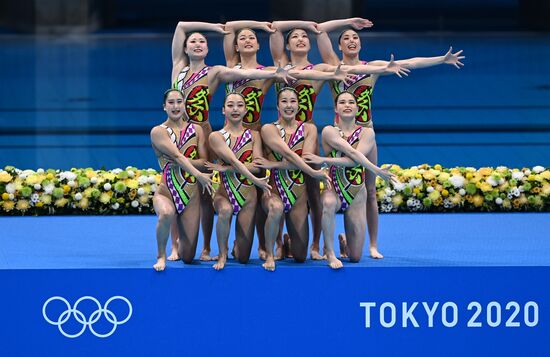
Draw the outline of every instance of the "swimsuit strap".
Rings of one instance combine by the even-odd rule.
[[[164,124],[161,124],[160,126],[166,129],[169,135],[172,142],[175,143],[177,142],[176,135],[173,129],[169,127]]]
[[[231,142],[230,133],[228,133],[225,129],[221,129],[220,132],[222,135],[226,143],[229,147]]]

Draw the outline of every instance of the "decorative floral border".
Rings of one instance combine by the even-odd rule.
[[[392,185],[378,178],[376,184],[380,212],[444,212],[549,211],[550,179],[550,169],[538,165],[532,168],[512,169],[502,166],[495,168],[486,167],[477,169],[469,167],[444,168],[440,165],[424,165],[402,168],[396,165],[383,165],[398,176],[399,184]],[[23,170],[7,165],[0,173],[0,215],[75,215],[154,214],[152,198],[161,180],[160,174],[154,169],[141,170],[134,167],[105,171],[88,168],[65,171],[49,169]],[[219,186],[219,178],[215,174],[214,181]]]

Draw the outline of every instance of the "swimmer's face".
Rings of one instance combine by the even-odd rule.
[[[308,35],[306,31],[301,29],[294,29],[288,37],[288,43],[286,47],[288,51],[295,52],[308,52],[310,49],[310,43]]]
[[[205,58],[208,53],[208,47],[206,38],[202,34],[198,33],[192,33],[186,40],[185,52],[190,59],[196,59],[200,60]]]
[[[355,97],[349,93],[346,93],[339,95],[336,102],[335,111],[342,120],[350,119],[354,121],[358,109]]]
[[[290,90],[283,90],[279,95],[278,103],[277,107],[281,117],[285,120],[289,121],[294,119],[298,111],[299,105],[297,96],[295,92]]]
[[[259,50],[259,46],[256,35],[255,33],[248,29],[244,29],[238,33],[236,40],[236,50],[240,53],[255,53]]]
[[[353,30],[346,30],[342,35],[339,42],[339,48],[343,54],[348,55],[354,55],[358,54],[361,48],[361,43],[358,33]]]
[[[237,94],[229,94],[226,99],[222,111],[227,121],[237,123],[241,122],[243,118],[247,111],[246,105],[244,100],[242,96]]]
[[[182,94],[178,91],[173,90],[169,92],[163,105],[163,106],[170,120],[177,121],[183,116],[183,102],[184,102]]]

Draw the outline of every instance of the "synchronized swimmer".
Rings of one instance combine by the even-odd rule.
[[[395,175],[377,166],[377,152],[371,116],[371,97],[374,84],[380,75],[406,76],[411,69],[447,64],[461,67],[461,51],[437,57],[418,57],[405,60],[373,61],[367,62],[358,60],[361,43],[356,31],[373,26],[369,20],[356,18],[318,23],[306,21],[281,21],[275,22],[237,21],[220,24],[197,22],[179,22],[172,41],[172,89],[165,92],[163,106],[169,118],[151,130],[152,145],[162,170],[162,179],[153,199],[155,211],[158,215],[157,232],[158,257],[154,270],[165,270],[167,259],[189,263],[195,258],[200,222],[204,241],[200,260],[217,260],[213,267],[218,271],[224,268],[229,254],[228,239],[232,216],[236,216],[235,244],[230,253],[241,263],[248,263],[256,226],[259,243],[259,255],[266,270],[275,271],[275,260],[291,257],[297,262],[305,262],[309,251],[311,259],[325,259],[333,270],[343,267],[333,250],[335,214],[343,211],[345,232],[339,235],[341,257],[356,263],[361,259],[367,227],[370,239],[369,250],[372,258],[382,258],[377,247],[378,215],[375,186],[376,175],[389,182],[395,182]],[[325,81],[329,84],[335,100],[335,125],[322,129],[322,144],[326,157],[321,157],[313,112],[316,99]],[[211,31],[223,34],[226,66],[209,66],[205,64],[208,47],[206,37],[198,31]],[[209,122],[210,99],[222,83],[227,87],[222,113],[226,116],[223,130],[213,132]],[[277,108],[280,115],[274,123],[261,126],[260,120],[265,94],[275,82],[277,89]],[[269,32],[273,66],[267,67],[259,64],[256,57],[259,47],[255,29]],[[310,48],[308,32],[315,34],[324,63],[313,65],[307,59]],[[219,256],[211,257],[209,252],[215,210],[218,215],[216,226]],[[344,29],[339,39],[342,61],[333,51],[328,32]],[[212,171],[219,172],[221,184],[214,194],[212,185]],[[308,207],[313,229],[313,242],[309,248]],[[166,257],[166,245],[171,230],[173,251]],[[321,231],[324,239],[324,253],[319,250]],[[285,221],[287,232],[283,243],[282,234]],[[325,189],[320,191],[320,181]]]

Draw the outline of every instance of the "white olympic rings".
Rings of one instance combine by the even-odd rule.
[[[129,300],[122,296],[114,296],[107,300],[103,308],[97,299],[91,296],[84,296],[80,298],[75,302],[73,307],[71,307],[68,301],[64,298],[60,296],[53,296],[44,303],[42,310],[43,316],[46,321],[52,325],[58,326],[58,328],[62,335],[68,338],[75,338],[81,336],[85,331],[88,326],[93,335],[100,338],[105,338],[111,336],[115,331],[118,325],[126,323],[131,317],[133,310],[132,306]],[[128,306],[128,314],[123,320],[119,321],[114,313],[108,309],[109,304],[115,300],[123,300]],[[67,309],[58,316],[57,321],[50,319],[46,313],[46,309],[49,303],[57,299],[66,305]],[[70,319],[71,315],[82,325],[81,330],[74,334],[70,334],[64,331],[62,326]],[[113,324],[112,330],[104,334],[99,333],[94,330],[93,325],[100,320],[102,314],[108,322]],[[78,310],[78,306],[81,302],[89,300],[97,305],[97,309],[86,319],[86,317],[82,312]]]

